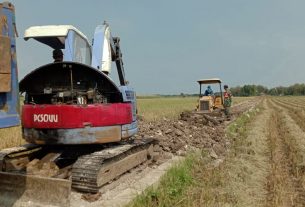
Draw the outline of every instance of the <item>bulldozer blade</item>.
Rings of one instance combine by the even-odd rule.
[[[0,206],[12,207],[43,206],[50,206],[54,207],[59,206],[70,206],[71,181],[62,179],[50,178],[19,174],[0,172]]]

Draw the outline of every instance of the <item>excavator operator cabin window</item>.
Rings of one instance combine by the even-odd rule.
[[[85,64],[90,65],[91,61],[90,45],[80,36],[76,33],[74,33],[74,47],[73,60],[76,62],[84,63]]]

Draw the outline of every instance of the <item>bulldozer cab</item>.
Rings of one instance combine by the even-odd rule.
[[[212,112],[217,109],[222,109],[223,107],[223,94],[221,84],[221,80],[218,78],[214,78],[212,79],[202,79],[197,81],[199,84],[200,89],[199,94],[199,99],[197,109],[198,112],[202,112],[207,113]]]

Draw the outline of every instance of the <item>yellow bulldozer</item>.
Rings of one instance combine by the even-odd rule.
[[[214,78],[210,79],[202,79],[197,81],[199,84],[200,88],[199,95],[199,99],[196,111],[200,113],[206,113],[219,112],[224,108],[223,105],[224,101],[223,100],[223,95],[221,83],[222,83],[220,79],[218,78]],[[216,85],[216,83],[219,87],[219,91],[215,92],[213,91],[211,85]],[[202,90],[203,86],[207,86],[205,91]]]

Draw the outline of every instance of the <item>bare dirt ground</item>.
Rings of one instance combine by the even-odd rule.
[[[246,101],[232,107],[232,116],[231,121],[226,121],[224,117],[193,114],[189,112],[182,113],[181,117],[178,121],[174,121],[165,119],[157,122],[146,122],[145,119],[140,120],[139,127],[140,130],[136,138],[147,137],[152,137],[158,140],[158,144],[154,150],[157,154],[152,162],[148,162],[130,171],[111,183],[100,189],[99,194],[86,197],[80,193],[72,192],[71,206],[124,206],[136,196],[149,186],[157,183],[159,179],[173,163],[177,162],[189,150],[197,148],[202,149],[206,149],[211,157],[220,161],[224,158],[226,151],[230,144],[225,135],[225,127],[242,113],[254,107],[261,100],[258,98]]]

